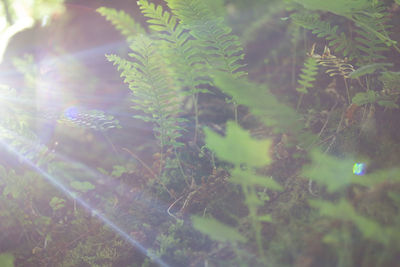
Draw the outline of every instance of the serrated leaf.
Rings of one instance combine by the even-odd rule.
[[[228,95],[231,96],[236,103],[246,106],[250,109],[251,113],[258,117],[266,126],[275,126],[275,131],[282,131],[286,130],[297,133],[300,132],[303,126],[300,122],[298,114],[293,109],[278,101],[274,95],[268,91],[268,89],[264,86],[262,87],[252,83],[248,82],[244,79],[235,79],[228,74],[222,72],[218,72],[213,76],[215,85]]]
[[[242,128],[234,122],[228,121],[226,128],[226,137],[223,137],[207,128],[205,130],[207,147],[216,153],[217,157],[223,160],[227,161],[236,165],[245,164],[249,166],[259,167],[267,164],[272,160],[268,154],[271,143],[271,140],[258,140],[251,138],[250,133]]]
[[[96,187],[94,185],[89,182],[85,181],[85,182],[74,181],[70,183],[70,186],[78,191],[85,193],[90,190],[92,190]]]
[[[325,201],[315,200],[310,200],[310,205],[316,208],[318,208],[321,215],[339,219],[345,221],[349,221],[355,224],[362,234],[366,238],[372,239],[380,242],[385,245],[389,243],[390,237],[390,233],[395,229],[391,229],[391,227],[381,227],[380,224],[368,218],[358,214],[353,207],[348,201],[344,199],[340,199],[339,203],[334,203]]]
[[[380,69],[385,69],[386,67],[390,67],[394,65],[390,63],[373,63],[375,64],[371,64],[363,66],[354,71],[349,74],[349,77],[354,79],[362,76],[367,74],[371,74]]]
[[[65,205],[66,200],[61,198],[55,197],[53,197],[49,203],[50,207],[55,211],[64,207]]]
[[[197,230],[206,235],[211,239],[222,242],[246,242],[246,238],[241,235],[236,229],[230,226],[224,224],[212,218],[206,218],[197,216],[193,216],[192,219],[193,227]]]
[[[281,191],[283,190],[282,186],[270,177],[261,176],[256,174],[252,171],[251,170],[243,171],[239,168],[235,168],[233,172],[232,173],[232,178],[229,180],[234,183],[243,185],[248,186],[261,186],[272,190]]]
[[[117,178],[121,177],[121,175],[127,172],[127,170],[124,166],[118,165],[114,165],[113,168],[113,170],[111,174],[112,176]]]
[[[400,105],[396,104],[395,99],[391,100],[380,100],[376,102],[381,106],[385,107],[386,108],[399,108],[399,106]]]
[[[377,100],[377,95],[375,91],[371,90],[370,90],[366,92],[361,92],[356,94],[352,99],[352,103],[353,103],[360,106],[363,105],[371,103],[375,103]]]
[[[339,190],[352,183],[352,178],[354,175],[352,171],[353,169],[354,162],[350,160],[339,159],[328,155],[321,152],[317,150],[311,152],[311,157],[312,163],[304,166],[302,171],[302,175],[318,182],[318,183],[326,185],[328,192],[332,193]]]

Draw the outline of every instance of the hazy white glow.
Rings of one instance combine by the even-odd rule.
[[[14,1],[12,6],[15,13],[16,20],[13,25],[9,25],[4,17],[0,22],[0,63],[2,62],[3,56],[8,43],[12,36],[21,31],[34,25],[34,20],[31,13],[27,7],[24,2],[18,1]],[[2,11],[3,15],[4,13],[3,9]],[[30,2],[32,1],[27,1]]]
[[[79,197],[67,187],[57,179],[36,164],[31,160],[20,153],[15,149],[0,139],[0,144],[7,150],[13,154],[21,159],[26,164],[35,171],[39,174],[68,197],[74,199],[74,201],[83,207],[93,215],[102,221],[106,225],[115,232],[123,238],[137,249],[150,258],[159,265],[165,267],[170,266],[159,258],[149,252],[148,249],[143,246],[117,225],[98,210],[91,207],[92,206]]]

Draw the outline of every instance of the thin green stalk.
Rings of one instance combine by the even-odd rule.
[[[344,76],[343,80],[344,78],[344,81],[346,89],[348,103],[349,105],[351,104],[351,100],[349,90],[348,84],[346,79]]]
[[[235,101],[234,103],[233,101],[234,110],[234,114],[235,122],[238,123],[238,106]]]
[[[264,259],[265,259],[264,251],[262,243],[261,226],[258,220],[257,215],[257,207],[253,204],[247,204],[249,211],[249,217],[251,218],[251,222],[255,236],[256,241],[260,257]],[[243,186],[243,189],[245,194],[246,202],[249,203],[249,198],[255,196],[253,195],[257,196],[256,195],[253,187],[249,187]]]
[[[301,92],[300,97],[297,104],[296,111],[298,111],[302,103],[303,98],[304,94],[302,93]]]
[[[176,147],[174,147],[174,152],[178,162],[178,164],[181,174],[184,178],[185,182],[188,187],[190,187],[190,185],[186,176],[183,170],[183,169],[180,159],[179,154],[177,152]]]
[[[199,120],[198,103],[198,93],[196,93],[192,95],[194,104],[195,120],[194,141],[193,139],[194,144],[197,144],[197,140],[199,124]]]

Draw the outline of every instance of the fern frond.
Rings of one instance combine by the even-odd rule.
[[[175,15],[173,15],[166,11],[160,6],[150,3],[146,0],[138,0],[138,4],[144,16],[148,18],[147,22],[150,24],[149,28],[157,32],[160,39],[165,41],[164,45],[167,49],[165,55],[169,62],[169,65],[174,68],[175,73],[182,86],[188,88],[193,93],[200,91],[197,87],[202,84],[208,84],[211,82],[203,77],[207,76],[205,65],[206,64],[199,51],[193,43],[193,38],[189,32],[181,25]]]
[[[274,126],[276,131],[290,131],[300,133],[303,126],[300,122],[298,115],[293,109],[278,101],[274,95],[270,91],[260,87],[260,86],[242,79],[239,80],[235,79],[228,74],[223,72],[215,73],[214,81],[216,86],[223,92],[232,97],[234,101],[241,105],[247,106],[253,114],[259,118],[266,126]]]
[[[46,163],[51,157],[48,152],[49,151],[48,147],[41,143],[40,139],[29,129],[27,111],[34,112],[27,107],[26,104],[17,93],[16,91],[6,86],[0,86],[0,142],[10,145],[10,148],[18,152],[19,155],[25,159],[31,160],[40,165]]]
[[[177,97],[177,92],[171,72],[163,63],[162,56],[159,52],[159,48],[153,40],[143,35],[139,35],[133,42],[131,46],[133,52],[129,54],[133,61],[128,61],[114,55],[107,55],[108,60],[117,65],[121,73],[133,94],[132,101],[136,104],[133,108],[140,110],[146,114],[145,116],[137,116],[137,118],[153,123],[156,136],[160,143],[161,148],[168,146],[179,146],[182,144],[175,140],[180,137],[183,129],[179,124],[183,121],[176,117],[180,111],[180,103]]]
[[[400,92],[400,72],[383,72],[379,79],[383,84],[384,85],[383,90],[387,92]]]
[[[243,50],[237,36],[233,35],[230,28],[224,23],[223,18],[217,15],[215,10],[212,9],[207,3],[211,1],[191,0],[167,0],[168,5],[177,16],[185,28],[190,29],[190,33],[196,38],[196,43],[203,51],[208,62],[214,69],[224,71],[230,73],[236,77],[240,77],[247,74],[242,69],[246,66],[240,62],[244,59]],[[214,7],[218,3],[213,3]]]
[[[351,73],[355,71],[354,67],[350,64],[344,59],[339,58],[331,54],[330,50],[326,45],[322,56],[317,54],[313,54],[312,57],[315,58],[318,63],[319,64],[327,68],[326,72],[329,76],[333,77],[338,75],[344,77],[344,78],[348,78]]]
[[[321,20],[319,14],[305,14],[295,13],[291,15],[291,17],[293,22],[298,25],[304,28],[309,30],[319,38],[324,38],[328,41],[329,46],[334,48],[335,53],[342,53],[344,57],[349,57],[349,59],[357,58],[359,53],[355,48],[355,42],[350,38],[348,38],[344,32],[338,33],[338,25],[332,26],[329,22]]]
[[[318,73],[318,64],[316,59],[312,57],[310,57],[305,61],[304,66],[301,71],[303,72],[299,75],[300,79],[299,78],[298,82],[301,86],[295,89],[300,93],[304,94],[308,93],[308,89],[312,89],[313,85],[312,83],[316,80],[316,77]]]
[[[306,8],[310,10],[318,10],[322,11],[331,12],[337,15],[344,16],[348,16],[356,11],[363,10],[371,4],[369,0],[342,0],[330,1],[310,0],[294,0]]]
[[[314,0],[295,0],[308,9],[313,10],[318,10],[331,12],[337,15],[342,16],[353,22],[357,27],[354,31],[357,35],[353,42],[348,42],[354,38],[347,37],[346,33],[337,33],[337,27],[330,27],[329,22],[321,22],[318,15],[312,15],[308,17],[303,17],[296,14],[292,15],[294,22],[299,24],[308,29],[312,30],[317,36],[326,38],[329,42],[329,46],[333,47],[339,45],[335,50],[336,53],[343,49],[343,56],[349,56],[350,59],[357,59],[361,66],[366,63],[370,63],[380,59],[384,59],[382,52],[387,51],[389,46],[393,46],[398,52],[400,49],[395,45],[398,43],[390,38],[390,33],[386,24],[388,16],[383,5],[371,3],[369,0],[359,0],[355,1],[345,0],[330,2]]]
[[[356,42],[356,47],[361,53],[361,57],[360,64],[375,62],[380,60],[384,60],[387,58],[381,54],[389,50],[389,46],[393,44],[394,41],[390,39],[389,34],[390,34],[389,30],[390,26],[386,25],[387,21],[387,15],[382,6],[375,6],[377,7],[372,7],[362,13],[355,13],[353,16],[354,22],[360,27],[354,31],[358,34],[355,38]]]
[[[121,34],[126,37],[127,40],[130,41],[137,35],[140,34],[145,33],[145,31],[142,26],[138,23],[129,15],[123,11],[121,10],[119,11],[115,9],[111,8],[103,7],[99,7],[96,11],[106,18],[106,20],[110,21]]]

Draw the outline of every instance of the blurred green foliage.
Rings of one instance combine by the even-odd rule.
[[[119,114],[112,116],[105,110],[92,109],[52,111],[43,119],[57,121],[62,133],[56,132],[55,137],[67,144],[65,148],[53,148],[38,137],[40,131],[33,131],[37,107],[28,101],[38,85],[61,90],[50,84],[38,82],[42,77],[33,55],[14,59],[14,66],[24,75],[27,91],[0,86],[0,139],[2,147],[0,162],[0,266],[19,266],[152,266],[152,260],[158,258],[174,266],[395,266],[400,248],[400,198],[400,172],[397,165],[400,155],[398,123],[399,71],[399,52],[395,32],[398,27],[399,3],[391,1],[345,0],[330,2],[312,0],[272,1],[233,1],[167,0],[161,5],[141,0],[136,5],[147,21],[141,24],[124,11],[106,7],[96,9],[126,38],[130,48],[129,60],[114,54],[107,55],[127,84],[131,108],[120,105],[125,113],[148,124],[154,137],[134,148],[131,142],[133,120],[120,125]],[[31,19],[40,19],[62,9],[58,1],[40,1],[29,7]],[[95,217],[99,214],[121,226],[121,235],[149,248],[147,256],[132,247]],[[17,16],[14,3],[3,1],[0,12],[5,13],[5,33]],[[66,195],[56,190],[42,176],[45,171],[55,177],[72,192]],[[68,61],[77,72],[71,79],[80,81],[87,73],[84,66],[72,58]],[[78,205],[82,200],[96,208],[91,213]],[[89,93],[100,83],[102,76],[95,81],[88,80]],[[364,172],[354,172],[353,167],[357,163],[367,167]],[[93,170],[83,161],[89,158],[95,161]],[[244,28],[233,26],[241,20],[249,21]],[[247,18],[237,18],[242,8]],[[79,160],[68,160],[65,151]],[[122,132],[128,132],[128,138],[120,138]],[[86,149],[89,142],[96,149]]]

